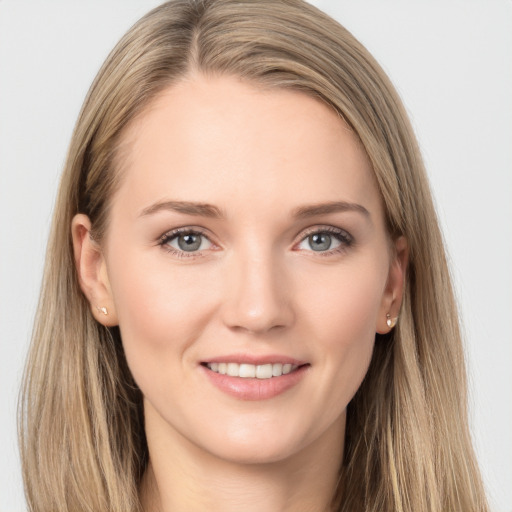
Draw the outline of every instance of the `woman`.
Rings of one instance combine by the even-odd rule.
[[[368,52],[334,21],[301,1],[254,1],[241,3],[219,1],[165,3],[141,20],[117,45],[94,82],[76,126],[58,197],[40,306],[25,382],[25,428],[22,446],[27,497],[34,510],[416,510],[487,510],[468,433],[463,362],[457,318],[440,234],[415,139],[396,92]]]

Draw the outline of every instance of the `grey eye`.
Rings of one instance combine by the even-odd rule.
[[[177,237],[177,242],[180,249],[189,252],[198,250],[200,248],[202,241],[201,235],[191,234],[185,234]]]
[[[211,242],[203,235],[199,233],[190,232],[186,233],[177,234],[170,239],[167,243],[169,246],[179,251],[188,252],[194,252],[207,249],[211,247]]]
[[[332,242],[332,238],[330,235],[323,233],[318,233],[309,236],[308,239],[309,245],[313,251],[322,251],[329,250],[331,246]]]
[[[342,245],[345,242],[341,239],[343,234],[338,235],[326,232],[318,231],[318,232],[311,234],[303,239],[299,245],[299,249],[317,252],[323,252],[335,249]]]

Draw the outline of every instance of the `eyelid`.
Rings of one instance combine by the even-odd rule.
[[[165,232],[158,237],[156,241],[159,242],[166,240],[180,234],[189,233],[196,234],[200,234],[208,238],[208,236],[202,228],[195,226],[180,226],[182,227],[173,228]]]
[[[341,252],[354,244],[354,237],[345,229],[333,226],[325,225],[315,225],[301,232],[299,240],[294,244],[294,248],[306,240],[311,235],[323,233],[336,236],[341,243],[339,247],[324,251],[303,250],[306,252],[312,252],[319,256],[326,256]]]
[[[341,235],[353,242],[353,236],[345,229],[329,225],[316,225],[310,227],[303,230],[299,236],[299,241],[301,241],[313,234],[320,233],[325,233]]]
[[[206,255],[204,253],[209,250],[214,250],[218,246],[212,239],[205,229],[197,226],[181,226],[167,231],[163,234],[159,236],[156,242],[161,248],[178,257],[187,258],[201,257]],[[207,239],[211,243],[212,247],[202,250],[189,252],[177,249],[167,243],[181,234],[192,234],[199,235]]]

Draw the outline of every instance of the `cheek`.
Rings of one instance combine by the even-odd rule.
[[[386,272],[379,265],[370,262],[358,268],[352,267],[345,272],[342,268],[337,274],[326,275],[324,280],[317,274],[314,287],[312,281],[307,289],[312,290],[302,298],[302,303],[309,306],[302,311],[304,317],[308,319],[311,332],[315,332],[315,339],[319,346],[317,356],[321,367],[325,369],[324,376],[324,386],[332,390],[328,403],[324,405],[328,411],[331,406],[333,411],[346,406],[358,389],[367,371],[371,358],[375,339],[376,327],[387,276]]]
[[[128,363],[138,383],[143,373],[149,375],[160,370],[164,365],[168,372],[170,363],[179,362],[188,348],[200,335],[212,314],[214,309],[213,299],[207,287],[198,294],[198,283],[203,282],[196,268],[183,266],[179,270],[168,264],[165,257],[149,258],[142,253],[116,258],[116,265],[109,273],[123,343]],[[170,351],[173,357],[168,358]]]
[[[302,286],[301,297],[303,308],[302,314],[310,318],[318,327],[326,332],[324,338],[335,346],[353,343],[357,343],[357,339],[374,338],[387,277],[386,268],[372,260],[367,261],[363,260],[357,265],[341,266],[334,271],[330,269],[326,272],[317,272]]]

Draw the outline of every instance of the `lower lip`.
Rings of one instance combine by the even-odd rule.
[[[204,366],[200,367],[206,374],[212,384],[223,392],[238,399],[251,401],[264,400],[272,398],[285,392],[300,382],[305,375],[310,365],[303,365],[291,373],[277,377],[266,379],[249,378],[233,377],[215,372]]]

